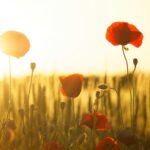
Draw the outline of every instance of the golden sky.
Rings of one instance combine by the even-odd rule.
[[[138,69],[145,71],[150,71],[150,26],[150,0],[0,0],[1,3],[0,8],[0,34],[8,30],[14,30],[22,32],[30,39],[31,45],[30,51],[23,57],[19,59],[13,58],[11,59],[12,65],[12,74],[22,74],[30,71],[30,62],[36,62],[37,66],[37,72],[68,72],[91,73],[104,73],[106,69],[109,72],[119,72],[126,69],[124,60],[120,46],[112,46],[105,38],[106,29],[112,22],[119,21],[126,21],[136,26],[144,35],[143,43],[140,48],[136,48],[128,44],[129,49],[126,53],[130,64],[130,69],[133,69],[132,60],[135,56],[139,60]],[[8,57],[1,52],[0,55],[0,75],[6,74],[8,71]]]

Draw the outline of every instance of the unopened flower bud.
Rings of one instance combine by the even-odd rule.
[[[133,61],[134,66],[136,66],[138,63],[138,59],[136,58],[134,58]]]
[[[102,90],[106,90],[108,88],[107,84],[102,84],[97,87]]]
[[[32,62],[30,65],[32,71],[35,69],[36,65],[36,63]]]
[[[65,102],[61,102],[61,109],[63,110],[65,107]]]

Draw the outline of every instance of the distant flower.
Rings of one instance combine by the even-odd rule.
[[[110,126],[106,117],[106,115],[105,117],[102,113],[98,112],[96,113],[92,113],[84,114],[81,121],[80,125],[84,125],[89,127],[89,128],[93,129],[95,125],[95,129],[98,130],[106,130],[110,129]]]
[[[83,76],[80,74],[72,74],[68,76],[62,76],[59,78],[62,85],[61,91],[64,96],[75,98],[76,97],[80,94],[83,80]]]
[[[28,39],[23,33],[15,31],[6,31],[8,32],[4,32],[0,37],[0,47],[1,47],[3,52],[10,56],[13,56],[18,58],[24,56],[29,49],[30,47],[30,43]]]
[[[136,136],[130,128],[126,128],[124,129],[123,129],[117,132],[117,139],[121,142],[126,145],[133,145],[137,143],[137,137]]]
[[[58,142],[54,141],[50,141],[48,142],[44,144],[43,143],[42,150],[64,150],[64,146]]]
[[[129,22],[115,22],[113,23],[107,28],[106,39],[111,43],[114,45],[120,45],[124,46],[128,44],[131,44],[135,46],[135,47],[139,47],[142,43],[143,38],[143,34],[133,25],[128,23]]]
[[[96,149],[97,150],[120,150],[119,145],[117,142],[118,141],[116,141],[111,137],[106,137],[102,139],[102,142],[101,140],[98,144],[97,142]]]

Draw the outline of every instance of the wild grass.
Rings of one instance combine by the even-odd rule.
[[[91,150],[95,149],[95,145],[103,136],[108,135],[116,138],[116,131],[122,127],[129,127],[131,122],[130,117],[130,94],[126,76],[122,75],[110,76],[107,75],[103,76],[85,76],[82,90],[79,96],[74,99],[74,113],[72,107],[72,102],[67,98],[62,96],[60,92],[60,83],[57,75],[45,76],[47,75],[34,75],[29,96],[30,76],[16,78],[12,78],[11,85],[11,94],[12,104],[9,108],[9,79],[5,76],[0,82],[0,92],[1,90],[0,99],[0,150],[42,150],[43,144],[49,141],[58,141],[64,146],[65,150]],[[139,140],[140,150],[146,150],[150,149],[150,123],[149,119],[150,109],[150,78],[149,74],[136,73],[134,79],[135,90],[134,125],[135,132]],[[97,131],[93,134],[87,126],[80,126],[80,121],[83,113],[91,112],[94,108],[106,115],[111,126],[111,130],[103,132]],[[97,87],[103,83],[107,84],[111,89],[106,91],[102,91]],[[137,149],[133,146],[128,147],[120,143],[121,149],[132,150]],[[99,98],[96,95],[97,91],[101,92],[103,96]],[[130,80],[134,80],[131,77]]]

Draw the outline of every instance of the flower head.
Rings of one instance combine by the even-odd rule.
[[[124,45],[122,46],[129,44],[131,44],[135,46],[135,47],[139,47],[142,43],[143,38],[143,34],[133,25],[128,23],[129,22],[115,22],[113,23],[107,28],[106,39],[111,43],[114,45]]]
[[[126,145],[133,145],[137,143],[137,137],[136,136],[130,128],[126,128],[124,129],[123,129],[117,132],[117,136],[118,140]]]
[[[10,56],[13,56],[18,58],[24,56],[29,49],[30,47],[30,43],[28,39],[23,33],[15,31],[6,31],[8,32],[4,32],[0,37],[0,47],[1,47],[3,52]]]
[[[80,94],[83,80],[83,76],[80,74],[72,74],[68,76],[62,76],[59,78],[62,85],[61,91],[63,95],[69,97],[73,97],[73,98],[78,96]]]
[[[97,150],[120,150],[119,145],[117,142],[118,141],[116,141],[111,137],[106,137],[102,139],[102,142],[101,140],[98,144],[97,142],[96,149]]]
[[[92,129],[95,127],[96,130],[106,130],[110,129],[110,126],[106,117],[106,115],[105,117],[102,113],[98,112],[96,113],[92,113],[84,114],[80,123],[80,125],[84,125],[87,126]]]

